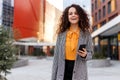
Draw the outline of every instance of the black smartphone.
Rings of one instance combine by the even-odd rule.
[[[86,44],[82,44],[78,47],[80,48],[78,49],[83,51],[83,48],[86,48]]]

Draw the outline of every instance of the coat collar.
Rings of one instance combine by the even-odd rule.
[[[66,37],[67,31],[66,31],[62,33],[60,33],[60,38],[65,39],[66,41]],[[81,35],[82,38],[84,36],[84,32],[82,30],[78,31],[80,32],[79,39]]]
[[[66,31],[62,33],[60,33],[59,37],[60,39],[60,43],[62,47],[62,49],[64,52],[63,54],[65,54],[65,46],[66,39],[67,31]],[[78,41],[77,49],[78,51],[79,46],[83,41],[85,39],[83,39],[85,36],[83,31],[81,30],[80,29],[80,33]]]

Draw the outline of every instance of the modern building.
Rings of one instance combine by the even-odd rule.
[[[13,27],[17,33],[17,35],[15,32],[15,38],[17,41],[15,44],[23,46],[22,49],[24,54],[31,54],[33,50],[33,48],[40,48],[44,46],[48,48],[48,46],[55,45],[50,43],[53,43],[55,41],[54,38],[54,33],[57,26],[57,21],[61,13],[61,11],[55,7],[55,6],[51,4],[46,0],[14,0],[14,18]]]
[[[71,2],[69,5],[73,3],[80,4],[81,4],[81,0],[70,0],[72,1],[66,0],[60,0],[56,1],[50,0],[0,0],[0,3],[2,3],[2,14],[0,14],[1,17],[2,15],[2,19],[0,19],[1,24],[5,25],[6,26],[12,26],[14,30],[14,37],[17,42],[15,44],[23,46],[21,47],[22,49],[24,54],[28,54],[32,52],[33,50],[33,46],[37,47],[38,49],[38,46],[48,46],[53,45],[51,46],[55,45],[50,43],[55,43],[56,39],[55,35],[58,24],[58,21],[60,18],[63,8],[69,4],[65,4],[69,2]],[[83,4],[82,7],[84,7]],[[61,4],[58,4],[59,3]],[[10,23],[7,23],[8,22]]]
[[[94,48],[95,52],[99,52],[101,51],[106,54],[106,56],[113,60],[120,60],[120,1],[118,0],[91,0],[92,9],[91,14],[92,12],[92,23],[93,31],[92,35],[94,44]]]
[[[0,0],[0,25],[3,25],[5,27],[12,27],[13,23],[13,12],[14,8],[13,10],[12,0]]]
[[[62,11],[60,9],[56,8],[57,7],[46,0],[45,1],[45,15],[44,19],[45,17],[44,21],[45,19],[44,24],[44,41],[47,42],[53,43],[54,42],[55,44],[56,38],[56,30],[58,27],[58,21],[60,18]]]
[[[3,2],[4,1],[0,0],[0,26],[2,23],[2,8],[3,4],[2,6]]]
[[[44,0],[14,0],[14,18],[13,27],[16,32],[17,30],[17,33],[15,33],[15,39],[20,41],[20,40],[25,42],[26,41],[35,41],[39,40],[38,38],[38,34],[41,38],[42,40],[43,36],[43,18],[44,14],[43,16],[44,10],[43,12],[44,6]]]

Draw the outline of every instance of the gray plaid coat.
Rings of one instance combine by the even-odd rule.
[[[93,48],[92,47],[92,39],[90,33],[88,32],[82,33],[84,32],[80,31],[80,35],[79,37],[77,51],[79,47],[79,45],[84,44],[86,44],[87,53],[87,57],[85,58],[83,58],[77,54],[76,57],[75,63],[73,71],[73,75],[72,80],[88,80],[87,73],[87,68],[86,61],[90,59],[92,59]],[[54,53],[54,57],[52,71],[52,76],[51,80],[63,80],[64,76],[65,62],[65,46],[66,36],[66,32],[65,32],[63,33],[62,33],[58,35],[56,44]]]

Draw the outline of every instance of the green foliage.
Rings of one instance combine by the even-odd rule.
[[[10,29],[6,28],[4,28],[0,26],[0,77],[4,72],[5,76],[9,73],[10,73],[10,69],[11,69],[13,64],[16,60],[16,56],[15,55],[18,49],[13,45],[14,40],[13,39],[11,35]]]
[[[102,53],[94,52],[93,57],[93,59],[105,59],[106,58],[104,54]]]
[[[106,51],[106,47],[104,46],[103,45],[99,53],[97,50],[95,53],[94,51],[93,58],[94,59],[103,59],[107,58]]]

